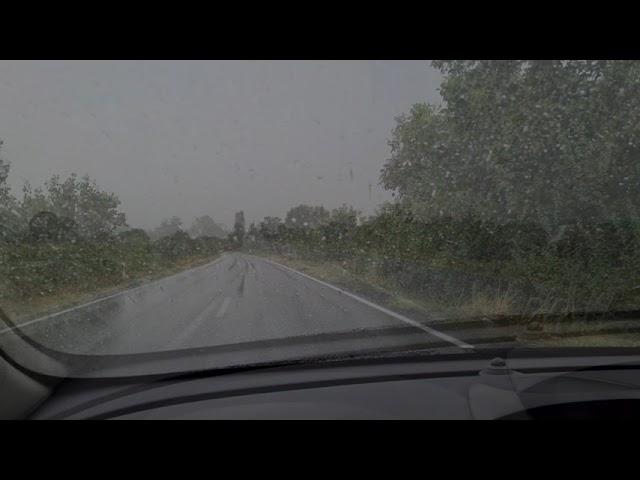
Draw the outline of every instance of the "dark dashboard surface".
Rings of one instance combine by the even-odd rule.
[[[161,379],[148,382],[137,380],[76,380],[62,382],[51,397],[29,416],[34,419],[402,419],[470,419],[597,418],[638,417],[640,397],[640,371],[637,367],[637,357],[616,358],[547,359],[533,363],[522,359],[512,360],[505,365],[484,359],[426,362],[422,361],[338,363],[332,365],[261,368],[233,373]]]

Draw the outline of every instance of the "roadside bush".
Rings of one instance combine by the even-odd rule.
[[[122,269],[113,248],[107,245],[94,245],[86,243],[67,244],[59,245],[52,243],[31,244],[23,243],[4,252],[2,266],[2,273],[7,285],[7,295],[15,295],[22,299],[54,294],[69,288],[89,290],[114,281],[121,275]]]
[[[201,255],[210,256],[215,255],[223,251],[226,247],[226,243],[224,239],[218,237],[210,236],[201,236],[194,239],[194,248],[197,255]]]
[[[144,232],[133,230],[121,234],[107,242],[86,241],[66,242],[47,242],[41,241],[0,244],[0,299],[25,300],[67,292],[80,291],[88,292],[118,284],[131,279],[158,273],[172,266],[175,261],[189,257],[210,257],[220,252],[223,242],[219,239],[206,237],[193,240],[180,234],[169,237],[152,244]]]
[[[153,249],[163,257],[170,260],[176,260],[187,256],[192,255],[196,252],[194,239],[193,241],[186,232],[178,231],[171,235],[162,238],[154,242]]]

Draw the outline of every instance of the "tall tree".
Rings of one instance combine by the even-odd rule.
[[[10,169],[10,164],[7,162],[0,156],[0,224],[4,225],[8,224],[11,213],[10,189],[7,181]],[[3,143],[0,139],[0,155]]]
[[[17,234],[20,227],[23,222],[18,211],[16,198],[11,194],[11,190],[8,184],[8,178],[10,171],[10,164],[0,156],[0,237],[0,241],[5,240],[16,240],[18,236]],[[3,142],[0,139],[0,154],[1,154]]]
[[[244,212],[240,211],[236,212],[235,216],[234,229],[233,233],[237,241],[241,244],[243,243],[245,232],[245,225]]]
[[[269,241],[273,241],[276,240],[279,234],[280,228],[283,224],[281,219],[279,217],[267,216],[262,220],[259,225],[259,233],[261,237]]]
[[[10,169],[10,165],[0,155],[0,201],[3,201],[2,206],[6,200],[6,199],[9,194],[10,190],[7,181]],[[3,143],[0,139],[0,154],[1,154]]]

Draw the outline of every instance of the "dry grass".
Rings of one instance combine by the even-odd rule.
[[[583,335],[579,336],[544,339],[528,342],[529,345],[537,347],[636,347],[640,346],[640,334],[623,333],[619,334],[596,334],[590,335]]]
[[[459,311],[462,316],[472,317],[487,316],[494,316],[511,315],[515,313],[515,301],[512,294],[508,291],[493,293],[481,291],[474,289],[472,293],[471,298],[467,301],[454,308]]]

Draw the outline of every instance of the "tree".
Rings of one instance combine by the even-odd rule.
[[[248,232],[248,237],[249,235],[251,242],[255,242],[258,236],[258,230],[254,222],[252,222],[249,227]]]
[[[550,234],[571,223],[593,223],[638,218],[640,205],[640,124],[634,120],[640,116],[640,61],[440,61],[433,64],[446,75],[440,90],[445,104],[441,107],[422,104],[415,105],[408,114],[399,117],[390,142],[391,154],[382,171],[381,184],[391,190],[418,215],[424,218],[451,217],[461,220],[470,214],[483,220],[497,222],[532,222],[541,224]]]
[[[18,230],[22,223],[19,214],[15,197],[11,194],[11,190],[8,184],[8,178],[10,171],[10,164],[0,156],[0,240],[15,241],[18,235]],[[0,139],[0,154],[4,143]]]
[[[290,228],[301,229],[315,229],[329,219],[329,212],[322,206],[311,206],[302,204],[292,208],[286,213],[285,220],[285,225]]]
[[[245,225],[244,212],[240,211],[235,214],[234,230],[233,234],[237,242],[242,245],[244,239],[245,231]]]
[[[54,214],[48,211],[42,211],[32,217],[29,223],[28,239],[33,242],[68,242],[77,240],[77,229],[74,221],[67,217],[58,217]]]
[[[263,220],[259,225],[259,232],[260,236],[266,240],[270,241],[274,241],[277,239],[280,232],[280,229],[283,224],[281,219],[278,217],[266,216]]]
[[[129,245],[150,246],[150,238],[148,234],[142,229],[138,228],[134,228],[119,233],[118,236],[121,241]]]
[[[10,169],[10,164],[0,157],[0,201],[1,201],[0,205],[5,205],[6,200],[10,194],[10,190],[7,181]],[[3,143],[0,139],[0,152],[2,147]]]
[[[174,260],[194,254],[196,250],[196,242],[190,238],[188,234],[179,229],[172,234],[160,238],[154,245],[157,251],[170,260]]]
[[[42,212],[49,212],[73,225],[75,230],[80,237],[89,240],[104,240],[112,237],[117,230],[126,226],[126,216],[119,209],[120,201],[115,194],[102,191],[90,177],[85,176],[78,180],[77,174],[72,174],[63,182],[57,174],[45,183],[45,191],[41,188],[32,189],[28,182],[23,189],[23,197],[20,207],[23,217],[29,220]]]
[[[189,230],[190,237],[195,238],[203,236],[212,237],[225,238],[226,233],[222,227],[215,223],[213,219],[207,215],[196,217],[193,222]]]
[[[25,182],[22,189],[23,193],[20,208],[24,218],[28,221],[40,212],[52,210],[52,207],[47,196],[41,187],[32,188],[29,182]]]
[[[338,259],[342,259],[351,253],[352,243],[353,237],[356,231],[358,212],[352,207],[345,204],[340,207],[332,210],[329,219],[323,225],[319,227],[322,235],[323,246],[328,252],[331,257]]]
[[[337,208],[332,210],[330,215],[329,222],[338,224],[343,225],[349,229],[355,229],[357,225],[358,221],[359,212],[352,207],[345,204]]]

